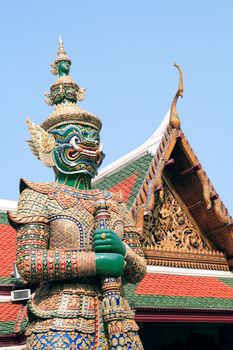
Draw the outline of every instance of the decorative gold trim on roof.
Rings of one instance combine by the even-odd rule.
[[[194,252],[190,253],[184,252],[178,252],[162,250],[161,248],[154,249],[148,248],[144,248],[144,254],[148,265],[157,266],[171,267],[178,268],[201,269],[209,270],[222,271],[229,271],[229,269],[226,258],[225,259],[224,254],[218,251],[202,252]]]
[[[144,215],[152,211],[154,207],[155,192],[158,188],[160,190],[160,194],[162,197],[162,174],[165,166],[170,157],[172,151],[176,143],[177,137],[177,129],[172,129],[170,125],[168,125],[155,155],[148,170],[148,173],[134,202],[131,209],[137,225],[137,230],[141,235],[144,221]]]

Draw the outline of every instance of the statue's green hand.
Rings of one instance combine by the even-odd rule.
[[[124,267],[124,259],[122,255],[121,254],[107,253],[96,253],[96,274],[98,275],[107,276],[118,277],[123,275]]]
[[[93,239],[93,248],[94,252],[99,253],[103,252],[110,253],[115,253],[120,254],[125,257],[126,252],[126,248],[120,237],[113,231],[108,229],[103,229],[101,230],[97,230],[94,232]]]

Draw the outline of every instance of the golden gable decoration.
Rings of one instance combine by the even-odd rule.
[[[188,215],[183,204],[182,206],[163,179],[163,195],[156,193],[154,207],[150,214],[144,217],[144,222],[142,242],[145,253],[149,264],[166,266],[195,268],[216,269],[228,270],[227,264],[223,254],[212,247],[209,242],[204,240],[201,232],[198,227]]]

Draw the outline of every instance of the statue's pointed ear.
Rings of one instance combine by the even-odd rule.
[[[28,118],[27,117],[26,123],[28,127],[29,131],[31,135],[31,140],[28,141],[28,142],[33,154],[37,156],[37,158],[41,160],[42,161],[44,165],[51,167],[53,166],[52,154],[52,150],[56,147],[56,142],[54,136],[46,131],[41,127],[40,126],[35,124]]]

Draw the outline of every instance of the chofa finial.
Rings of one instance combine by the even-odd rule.
[[[180,127],[180,121],[178,113],[176,108],[178,99],[180,96],[182,99],[183,95],[183,75],[181,66],[175,63],[174,62],[174,66],[178,69],[179,73],[179,82],[178,89],[174,98],[171,105],[170,114],[170,123],[173,128],[179,129]]]

